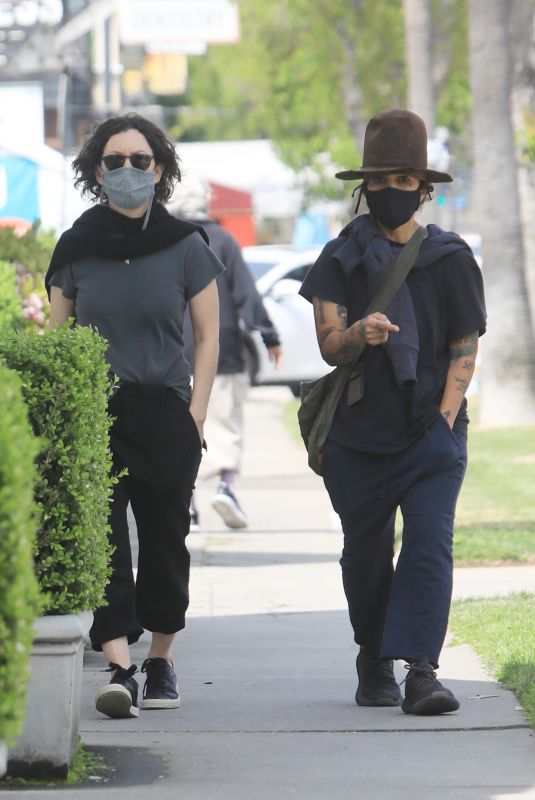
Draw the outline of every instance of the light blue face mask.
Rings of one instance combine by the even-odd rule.
[[[126,209],[133,209],[140,208],[153,196],[155,189],[155,180],[156,176],[154,171],[142,170],[131,167],[122,167],[114,170],[106,171],[101,173],[102,183],[102,190],[110,201],[119,208]]]

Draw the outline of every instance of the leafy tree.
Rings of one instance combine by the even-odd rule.
[[[468,7],[467,0],[432,0],[433,22],[433,79],[435,88],[436,108],[436,124],[447,127],[454,138],[464,138],[470,126],[471,100],[468,59]]]
[[[174,132],[181,140],[200,139],[225,140],[266,137],[278,144],[282,158],[295,169],[318,165],[318,154],[329,153],[334,163],[346,166],[358,163],[364,122],[370,115],[388,106],[404,104],[405,92],[402,8],[398,0],[283,0],[268,4],[262,0],[240,0],[241,40],[236,46],[211,47],[205,57],[190,61],[189,106],[182,110],[180,121]]]

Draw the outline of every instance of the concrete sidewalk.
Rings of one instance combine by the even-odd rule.
[[[99,797],[126,800],[181,798],[188,800],[283,800],[300,797],[304,800],[445,800],[502,800],[535,798],[535,740],[515,697],[491,679],[469,647],[445,647],[439,675],[461,700],[461,711],[441,717],[409,717],[397,709],[364,709],[354,705],[356,652],[347,616],[338,563],[342,535],[320,479],[308,470],[302,449],[290,439],[281,422],[281,408],[289,396],[284,389],[253,389],[247,404],[247,429],[244,474],[238,485],[238,496],[251,521],[248,531],[228,531],[208,504],[216,483],[198,485],[202,531],[189,536],[192,559],[191,606],[187,629],[177,637],[174,655],[184,703],[177,711],[142,711],[138,720],[109,720],[94,710],[94,694],[107,679],[99,654],[86,653],[81,735],[85,744],[104,756],[112,768],[105,782],[94,780],[79,788],[24,790],[24,797],[39,799],[72,796],[79,800]],[[535,592],[535,567],[456,570],[455,596],[488,595],[525,588]],[[133,648],[136,662],[141,664],[147,650],[147,636]],[[399,663],[398,676],[402,681],[405,671]]]

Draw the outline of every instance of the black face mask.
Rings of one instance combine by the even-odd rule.
[[[420,188],[410,191],[389,187],[376,191],[364,190],[369,209],[373,216],[389,230],[394,230],[409,220],[420,205]]]

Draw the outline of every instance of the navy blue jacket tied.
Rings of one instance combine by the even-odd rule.
[[[369,215],[365,214],[356,218],[346,226],[332,243],[330,255],[336,259],[348,276],[357,268],[363,268],[366,272],[368,295],[363,307],[373,298],[392,270],[398,254]],[[410,290],[404,281],[385,313],[389,320],[400,327],[399,334],[390,334],[384,346],[392,364],[398,387],[406,387],[416,382],[419,347],[418,332]],[[454,251],[469,247],[458,234],[443,230],[432,223],[428,228],[428,237],[423,242],[413,269],[423,268]]]

